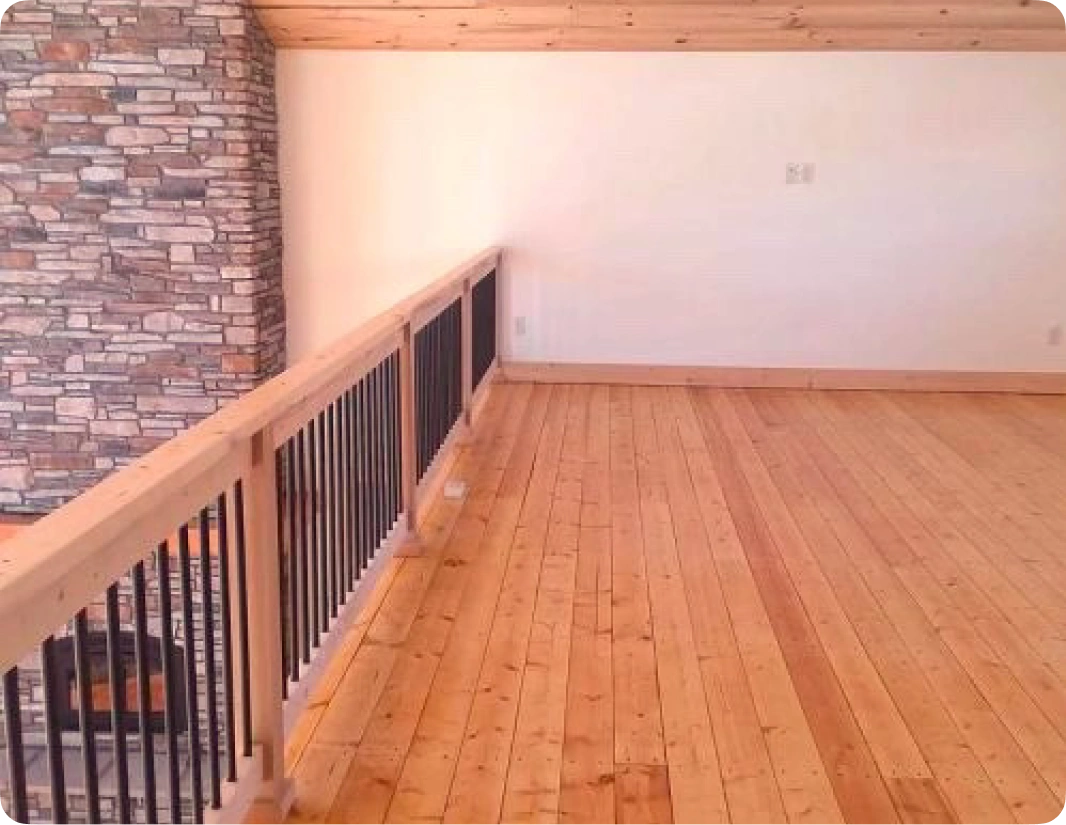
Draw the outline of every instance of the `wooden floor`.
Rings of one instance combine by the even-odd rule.
[[[439,502],[429,517],[423,556],[393,559],[288,747],[298,782],[294,819],[351,822],[623,821],[868,822],[1044,822],[1058,815],[1066,798],[1066,398],[525,385],[495,388],[477,433],[452,472],[471,483],[465,502]]]

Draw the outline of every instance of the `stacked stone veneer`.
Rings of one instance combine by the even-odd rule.
[[[123,463],[181,431],[283,366],[284,334],[273,49],[245,0],[33,0],[12,5],[0,26],[0,512],[43,512],[58,506]]]

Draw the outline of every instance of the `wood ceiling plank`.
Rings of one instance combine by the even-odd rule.
[[[1066,25],[1056,7],[1044,2],[1008,5],[954,0],[950,3],[859,3],[813,2],[807,5],[723,4],[666,4],[608,5],[595,3],[509,6],[390,8],[260,8],[260,17],[278,45],[292,47],[434,50],[807,50],[832,49],[947,50],[1066,50]]]

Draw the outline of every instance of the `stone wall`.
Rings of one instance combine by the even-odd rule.
[[[10,7],[0,28],[0,512],[43,512],[60,505],[126,461],[151,449],[283,367],[285,318],[282,289],[273,48],[244,0],[29,0]]]

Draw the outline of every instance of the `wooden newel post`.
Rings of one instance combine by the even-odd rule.
[[[416,412],[414,346],[412,327],[409,321],[404,324],[400,353],[401,453],[402,500],[409,540],[417,539],[418,514],[417,509],[417,464],[416,447],[417,429]]]
[[[461,299],[461,358],[462,424],[468,435],[472,424],[473,366],[473,315],[471,282],[468,277],[463,283],[463,289]]]
[[[278,500],[272,433],[268,429],[259,432],[252,439],[252,465],[246,483],[247,577],[248,589],[251,719],[253,744],[262,751],[263,781],[255,802],[253,818],[259,821],[284,816],[288,791],[284,770],[284,730],[283,709],[280,599],[281,575],[277,532]]]

